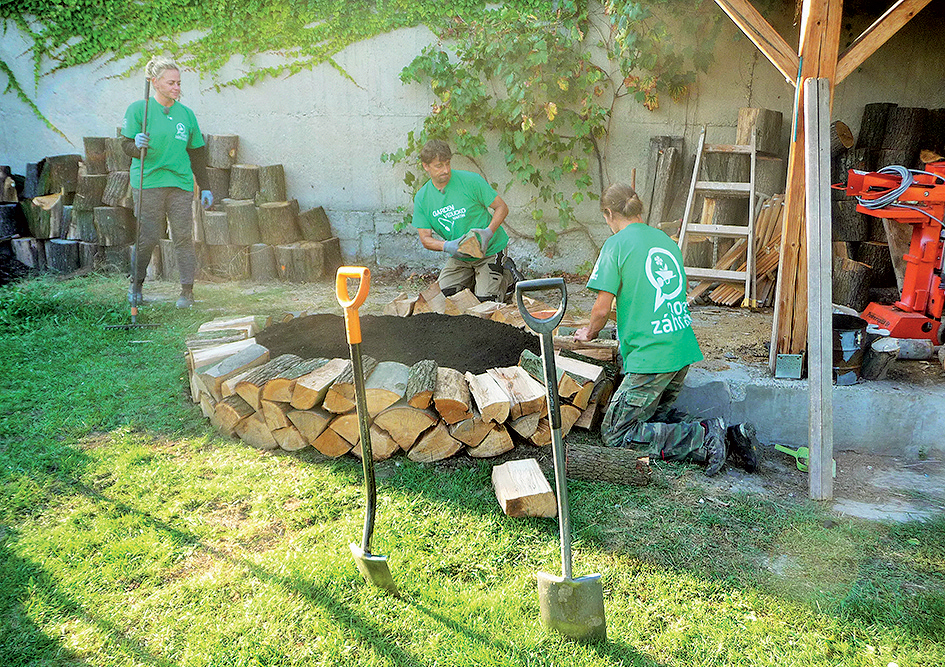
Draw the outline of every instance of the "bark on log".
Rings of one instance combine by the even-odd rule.
[[[340,239],[336,237],[332,237],[322,242],[324,262],[323,269],[325,275],[334,276],[339,268],[345,264],[341,250]]]
[[[301,362],[301,358],[293,354],[284,354],[256,368],[242,379],[236,386],[236,392],[255,409],[259,411],[263,388],[268,381]]]
[[[897,360],[900,344],[897,339],[882,337],[872,342],[865,352],[861,366],[861,377],[866,380],[880,380],[884,379],[889,369]]]
[[[907,167],[915,166],[929,116],[928,108],[898,107],[890,111],[885,130],[881,147],[881,151],[895,150],[902,151],[904,155],[902,164]]]
[[[297,223],[303,239],[310,241],[324,241],[332,237],[332,234],[329,220],[323,208],[319,206],[299,214],[297,218]]]
[[[856,242],[865,241],[868,235],[868,225],[865,215],[856,210],[857,201],[851,199],[832,201],[832,240]]]
[[[400,447],[405,452],[409,451],[424,432],[439,421],[439,416],[431,410],[414,408],[404,401],[400,401],[377,415],[374,420],[374,425],[384,430]]]
[[[830,155],[832,159],[840,154],[852,148],[855,142],[853,134],[848,125],[840,121],[834,121],[830,127]]]
[[[334,359],[302,376],[297,379],[293,389],[291,400],[292,406],[298,409],[306,410],[321,405],[329,388],[333,384],[340,374],[350,367],[350,360],[338,358]]]
[[[296,243],[300,238],[297,228],[294,212],[289,202],[283,201],[279,202],[265,203],[259,206],[257,211],[260,236],[262,242],[275,246]]]
[[[520,366],[501,368],[494,368],[487,371],[496,381],[509,398],[510,402],[510,418],[516,419],[526,414],[536,412],[541,413],[547,409],[547,401],[544,385],[534,379]]]
[[[21,230],[22,211],[18,203],[4,203],[0,205],[0,236],[14,236],[19,234]]]
[[[18,261],[27,266],[39,270],[44,270],[46,265],[45,256],[45,246],[42,240],[30,237],[12,239],[11,243],[15,257]]]
[[[93,212],[93,222],[99,243],[104,246],[126,246],[134,242],[133,231],[134,220],[130,210],[120,207],[96,207]],[[165,276],[169,274],[165,270]]]
[[[249,250],[247,246],[227,245],[205,245],[209,260],[202,266],[209,275],[229,280],[241,280],[250,278],[250,269]]]
[[[259,183],[259,192],[258,203],[279,202],[283,202],[287,200],[286,187],[284,168],[282,164],[261,166],[258,173]]]
[[[897,288],[901,291],[906,267],[904,256],[908,253],[911,244],[912,226],[889,219],[882,219],[883,225],[886,232],[886,237],[890,252],[893,269],[895,275]]]
[[[858,312],[864,311],[869,302],[869,292],[872,270],[868,265],[849,259],[839,259],[833,270],[833,302],[842,305],[852,308]]]
[[[102,175],[107,174],[107,149],[108,137],[84,137],[83,141],[85,156],[84,163],[88,174],[93,175]]]
[[[432,360],[422,360],[415,363],[409,370],[405,398],[409,405],[415,408],[422,409],[428,408],[432,401],[437,379],[437,363]]]
[[[309,443],[313,442],[325,431],[335,415],[319,408],[314,408],[306,410],[291,410],[287,412],[287,416],[292,423]]]
[[[372,418],[401,400],[405,394],[409,373],[409,369],[405,364],[394,361],[381,361],[365,382],[365,393],[368,412]]]
[[[275,253],[272,246],[260,243],[249,246],[250,273],[253,280],[259,282],[267,282],[275,280],[279,275],[276,268]]]
[[[433,401],[437,411],[448,424],[452,424],[472,416],[470,391],[465,378],[463,374],[457,370],[446,367],[438,367],[437,372],[437,379],[433,397]]]
[[[557,515],[557,501],[549,483],[535,459],[521,459],[493,467],[491,478],[497,500],[504,513],[511,517],[523,517],[527,516],[549,518]]]
[[[346,454],[352,449],[352,445],[330,428],[325,428],[321,434],[316,439],[311,441],[311,445],[322,454],[332,458],[337,458]]]
[[[207,167],[207,181],[215,203],[214,208],[216,208],[223,203],[223,201],[229,197],[230,175],[229,170],[220,168]]]
[[[45,182],[41,180],[44,174],[42,161],[35,163],[27,163],[25,173],[24,186],[21,195],[23,199],[29,199],[46,194]]]
[[[0,190],[0,202],[7,203],[18,203],[19,199],[18,193],[16,187],[16,183],[11,176],[4,176],[0,175],[0,186],[3,186]]]
[[[102,199],[103,204],[107,206],[125,206],[128,198],[130,183],[130,175],[128,171],[113,171],[108,174],[106,182],[106,186],[103,192]]]
[[[120,171],[130,171],[132,158],[125,153],[121,146],[122,138],[118,137],[109,137],[106,142],[106,166],[107,172]]]
[[[179,280],[179,272],[176,260],[176,253],[174,249],[173,241],[169,239],[161,239],[159,243],[161,249],[162,269],[162,274],[165,280],[175,282]]]
[[[235,428],[235,433],[246,443],[256,448],[264,450],[270,450],[278,448],[278,444],[261,415],[258,412],[238,423]]]
[[[874,169],[878,156],[879,149],[857,148],[840,154],[831,160],[831,184],[847,184],[849,176],[849,170],[854,169],[861,171],[870,171]],[[844,190],[831,190],[831,196],[832,200],[848,201]]]
[[[652,475],[648,456],[641,456],[639,451],[616,447],[604,447],[575,443],[570,443],[567,447],[567,478],[594,481],[598,481],[639,486],[645,486],[650,483]]]
[[[263,388],[262,399],[281,402],[288,404],[292,401],[296,384],[300,378],[307,377],[313,372],[327,364],[330,360],[323,358],[303,359],[296,365],[286,369],[269,380]]]
[[[328,389],[322,404],[325,409],[337,414],[346,414],[356,409],[356,403],[353,366],[349,360],[345,367]],[[378,365],[377,360],[365,354],[362,358],[362,366],[365,383]]]
[[[237,200],[255,200],[257,194],[259,189],[259,169],[258,165],[245,164],[235,164],[231,166],[230,179],[229,198]]]
[[[481,442],[475,447],[467,447],[466,451],[469,456],[473,458],[492,458],[503,454],[514,449],[514,444],[505,425],[499,424],[491,424],[492,427]]]
[[[323,249],[321,243],[304,241],[300,242],[274,246],[274,250],[279,278],[283,281],[297,283],[316,282],[324,276],[324,260]]]
[[[871,287],[886,287],[895,285],[895,278],[888,244],[868,241],[858,244],[854,259],[872,267],[872,274],[870,282]]]
[[[40,239],[61,238],[63,230],[63,200],[60,193],[34,197],[31,202],[32,213],[29,217],[29,230],[32,236]]]
[[[482,419],[488,422],[503,423],[508,419],[510,412],[510,403],[508,397],[492,376],[487,373],[476,375],[467,371],[465,377],[470,392],[481,415]]]
[[[227,216],[227,222],[230,236],[240,245],[252,245],[261,241],[259,230],[257,209],[251,200],[244,200],[226,199],[223,203]]]
[[[73,204],[75,211],[91,211],[96,207],[104,205],[103,198],[108,180],[107,174],[86,174],[80,175],[77,184],[77,188]]]
[[[255,413],[255,409],[238,395],[234,395],[223,398],[216,403],[214,412],[215,416],[215,424],[216,428],[227,435],[233,435],[238,424]]]
[[[543,359],[529,350],[524,349],[520,355],[519,364],[532,377],[537,381],[544,384]],[[581,385],[570,375],[556,365],[557,385],[556,390],[561,398],[570,398],[580,391]]]
[[[211,134],[207,136],[208,167],[222,169],[229,169],[233,167],[235,163],[239,144],[239,137],[236,135],[215,135]]]
[[[47,269],[51,271],[64,274],[73,272],[79,268],[79,261],[78,242],[73,240],[51,239],[46,241],[46,245],[45,250]]]
[[[657,174],[660,164],[660,159],[663,153],[670,148],[674,149],[677,155],[681,155],[684,147],[684,138],[680,136],[655,136],[650,138],[648,158],[646,164],[646,175],[643,200],[649,202],[654,201],[654,193],[659,185],[657,181]],[[649,214],[647,220],[651,226],[661,221],[656,220],[656,214]],[[680,183],[671,184],[673,189],[677,189]]]
[[[448,427],[444,421],[439,421],[433,428],[424,433],[407,454],[408,458],[416,462],[432,462],[451,457],[463,448],[463,444],[449,434]]]
[[[870,103],[865,105],[861,119],[857,140],[855,145],[856,149],[878,150],[882,147],[890,112],[899,106],[894,103]]]
[[[270,358],[269,351],[265,346],[254,344],[244,348],[232,355],[208,367],[199,368],[194,371],[200,375],[203,384],[214,399],[218,401],[223,400],[222,386],[225,381],[238,374],[268,362]]]
[[[79,164],[83,156],[76,154],[63,155],[47,156],[43,161],[43,170],[46,174],[40,178],[45,181],[47,192],[42,194],[61,192],[68,195],[75,193],[77,184]],[[72,197],[67,196],[67,203],[71,203]]]
[[[213,246],[227,245],[230,243],[227,213],[223,211],[216,211],[208,210],[203,213],[203,231],[204,243]]]
[[[79,243],[80,267],[87,267],[97,269],[102,262],[103,257],[100,246],[96,243],[92,243],[80,241]],[[156,247],[156,252],[160,249]]]
[[[762,108],[740,108],[738,115],[736,137],[735,143],[745,145],[751,142],[752,133],[755,133],[755,141],[756,151],[780,156],[784,152],[781,147],[781,133],[783,118],[781,112]]]
[[[399,445],[385,432],[372,425],[370,430],[372,454],[372,458],[375,462],[385,460],[397,453],[400,449]],[[351,449],[351,453],[360,459],[362,455],[361,443],[359,442]]]
[[[131,267],[130,261],[131,249],[129,245],[115,246],[108,246],[102,245],[103,258],[103,267],[108,271],[115,271],[123,274],[130,275]],[[162,258],[165,250],[162,247]],[[164,274],[166,279],[167,274]]]
[[[648,215],[648,224],[654,227],[657,223],[672,219],[672,213],[677,186],[682,168],[683,157],[680,149],[670,146],[660,152],[656,167],[652,199]]]
[[[478,237],[472,233],[467,233],[461,240],[458,247],[459,251],[471,257],[481,259],[485,256]]]

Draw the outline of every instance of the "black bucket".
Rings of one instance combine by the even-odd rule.
[[[861,369],[866,340],[867,320],[851,315],[835,313],[832,317],[833,335],[833,380],[835,385],[851,385],[857,383],[861,377]]]

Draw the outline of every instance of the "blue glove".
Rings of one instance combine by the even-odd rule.
[[[214,199],[211,190],[202,190],[200,194],[201,205],[205,210],[210,208],[213,204]]]
[[[462,252],[460,252],[458,247],[461,239],[458,239],[444,242],[443,251],[458,259],[469,258],[470,256]]]
[[[149,141],[149,134],[141,132],[143,133],[137,133],[134,139],[135,146],[140,149],[148,147]]]
[[[488,228],[478,228],[470,230],[470,231],[478,236],[482,252],[485,253],[494,234],[492,230]]]

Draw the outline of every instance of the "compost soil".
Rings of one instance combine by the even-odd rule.
[[[380,361],[396,361],[409,365],[425,359],[433,359],[438,365],[479,374],[489,369],[517,365],[523,348],[540,355],[540,344],[537,336],[509,325],[466,315],[450,316],[429,312],[408,317],[364,315],[360,319],[362,336],[361,353]],[[290,353],[306,358],[348,358],[349,352],[343,316],[330,314],[315,314],[263,329],[256,337],[258,343],[268,348],[272,357]]]

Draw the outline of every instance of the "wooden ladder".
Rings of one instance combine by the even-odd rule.
[[[756,156],[755,135],[753,131],[750,144],[706,144],[706,127],[702,126],[689,192],[680,229],[678,243],[685,261],[689,233],[694,233],[710,237],[744,239],[747,258],[745,270],[730,270],[726,269],[683,266],[688,280],[737,283],[745,283],[745,298],[748,303],[755,303],[755,255],[754,240]],[[689,221],[697,193],[709,198],[736,197],[747,197],[748,203],[747,225],[722,225],[693,223]],[[750,166],[748,182],[733,182],[700,180],[700,170],[706,154],[744,154],[749,156]]]

